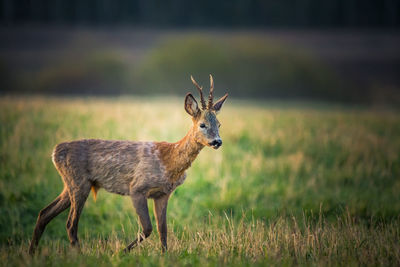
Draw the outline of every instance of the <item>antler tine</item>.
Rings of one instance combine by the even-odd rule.
[[[208,109],[210,109],[211,111],[213,104],[213,95],[214,83],[212,75],[210,73],[210,89],[208,101]]]
[[[200,87],[196,81],[194,79],[192,75],[191,76],[191,80],[194,85],[195,85],[198,90],[200,95],[200,99],[203,111],[205,108],[206,110],[206,105],[203,95],[202,87]]]

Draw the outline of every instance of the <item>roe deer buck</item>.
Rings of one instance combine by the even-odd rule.
[[[61,194],[51,203],[40,211],[28,252],[33,253],[47,224],[61,212],[70,207],[68,218],[66,225],[69,239],[72,246],[79,246],[77,234],[80,215],[91,188],[96,198],[96,193],[99,188],[103,188],[109,192],[130,196],[139,219],[143,231],[138,237],[124,249],[128,251],[149,236],[152,231],[152,226],[148,211],[147,198],[154,198],[154,211],[163,252],[167,249],[167,227],[166,218],[167,204],[169,197],[176,187],[182,184],[186,177],[185,171],[189,168],[202,148],[208,146],[218,149],[222,144],[219,134],[219,123],[216,117],[228,95],[226,94],[213,104],[213,79],[210,74],[210,89],[207,106],[203,96],[202,89],[191,76],[192,81],[200,93],[201,110],[192,94],[188,93],[185,98],[184,107],[187,113],[192,117],[193,125],[185,137],[176,143],[158,142],[143,142],[121,141],[87,139],[57,144],[53,152],[52,160],[64,183],[64,188]]]

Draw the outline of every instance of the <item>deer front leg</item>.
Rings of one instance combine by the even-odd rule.
[[[159,198],[155,199],[154,200],[154,212],[157,224],[157,228],[159,235],[162,247],[162,252],[165,252],[167,249],[167,219],[166,221],[167,206],[169,195],[165,195]]]
[[[140,233],[139,237],[129,244],[124,250],[124,252],[128,252],[129,251],[139,243],[149,236],[151,236],[150,235],[152,231],[152,226],[148,211],[147,198],[142,194],[138,193],[134,193],[131,197],[132,199],[133,205],[137,214],[139,218],[139,222],[142,227],[143,231],[144,232]]]

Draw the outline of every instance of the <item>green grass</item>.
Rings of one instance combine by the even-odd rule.
[[[400,265],[400,117],[398,112],[323,105],[260,103],[228,100],[219,117],[224,144],[221,150],[204,149],[189,170],[187,179],[172,196],[168,206],[169,252],[161,256],[157,232],[128,255],[123,255],[118,252],[137,235],[138,228],[130,199],[99,190],[97,202],[88,199],[80,221],[79,235],[82,247],[81,252],[69,249],[65,228],[67,212],[60,215],[48,225],[41,241],[38,253],[32,258],[26,252],[38,212],[61,192],[63,184],[51,162],[50,156],[53,148],[58,142],[82,138],[87,138],[176,141],[185,135],[191,124],[190,119],[183,109],[183,99],[155,98],[52,98],[46,97],[24,98],[1,97],[0,103],[0,259],[4,265],[40,266],[45,265],[69,266],[116,265],[236,265]]]

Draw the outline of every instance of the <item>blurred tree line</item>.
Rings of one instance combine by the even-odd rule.
[[[204,0],[200,1],[168,0],[161,1],[151,0],[72,0],[68,1],[62,0],[0,0],[0,23],[5,24],[17,24],[30,22],[47,24],[98,25],[127,25],[169,27],[184,27],[188,26],[207,27],[211,26],[218,27],[323,27],[396,27],[400,26],[400,0],[278,0],[240,0],[224,1]]]

